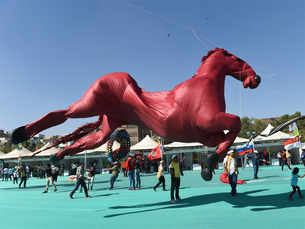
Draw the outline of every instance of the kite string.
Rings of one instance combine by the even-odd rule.
[[[150,10],[149,10],[143,6],[140,6],[134,3],[128,2],[127,3],[129,6],[137,8],[149,14],[149,15],[158,17],[159,19],[160,20],[165,23],[170,25],[174,25],[179,28],[182,28],[187,31],[191,32],[192,35],[205,49],[210,50],[209,45],[211,45],[215,47],[222,47],[215,42],[211,40],[210,41],[204,33],[203,40],[202,40],[197,31],[195,28],[187,26],[176,24],[178,23],[173,22],[167,18],[163,16],[159,15],[155,15],[155,13]],[[243,109],[242,90],[240,90],[240,117],[242,117],[243,113]],[[241,80],[241,74],[240,76],[240,82]]]
[[[137,8],[151,15],[160,18],[158,19],[170,25],[174,25],[179,28],[183,28],[185,30],[190,32],[195,39],[203,45],[205,49],[210,50],[209,45],[215,46],[216,47],[220,47],[217,43],[212,41],[207,38],[207,36],[203,37],[203,41],[200,37],[195,29],[191,27],[180,25],[177,23],[173,22],[167,18],[163,16],[158,15],[154,15],[156,14],[150,10],[149,10],[143,6],[140,6],[136,4],[131,2],[127,2],[127,6],[128,5],[132,7]]]

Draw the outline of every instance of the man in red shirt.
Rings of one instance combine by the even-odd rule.
[[[128,174],[130,185],[129,190],[135,190],[135,159],[133,154],[129,154],[127,161],[127,165],[126,169]]]
[[[280,153],[281,157],[281,163],[282,161],[281,167],[282,172],[284,167],[286,164],[287,166],[291,171],[291,169],[288,163],[287,162],[286,152],[283,150],[281,154]]]

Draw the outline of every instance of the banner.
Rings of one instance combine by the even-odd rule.
[[[293,122],[293,123],[289,125],[289,134],[292,136],[299,136],[299,133],[298,128],[296,122]]]
[[[289,140],[284,142],[283,145],[284,143],[284,147],[287,151],[288,150],[295,148],[299,148],[300,146],[299,136],[294,137],[296,138],[289,139]]]

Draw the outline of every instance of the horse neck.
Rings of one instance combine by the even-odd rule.
[[[201,64],[198,69],[196,73],[193,78],[199,79],[218,79],[217,82],[218,86],[224,87],[224,82],[226,73],[224,65],[209,61],[206,62]]]

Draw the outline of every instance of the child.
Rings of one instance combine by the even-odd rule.
[[[156,189],[162,182],[163,190],[164,191],[166,191],[165,186],[165,179],[163,175],[164,169],[163,170],[163,165],[164,161],[162,160],[161,159],[158,169],[157,177],[159,181],[153,188],[154,191],[156,191]]]
[[[288,198],[290,200],[292,200],[292,198],[294,194],[296,191],[297,189],[300,198],[304,198],[303,197],[300,190],[299,186],[297,186],[298,178],[303,178],[305,175],[305,174],[301,176],[298,175],[299,169],[296,167],[295,167],[292,172],[291,185],[293,189],[293,190],[290,194]]]

